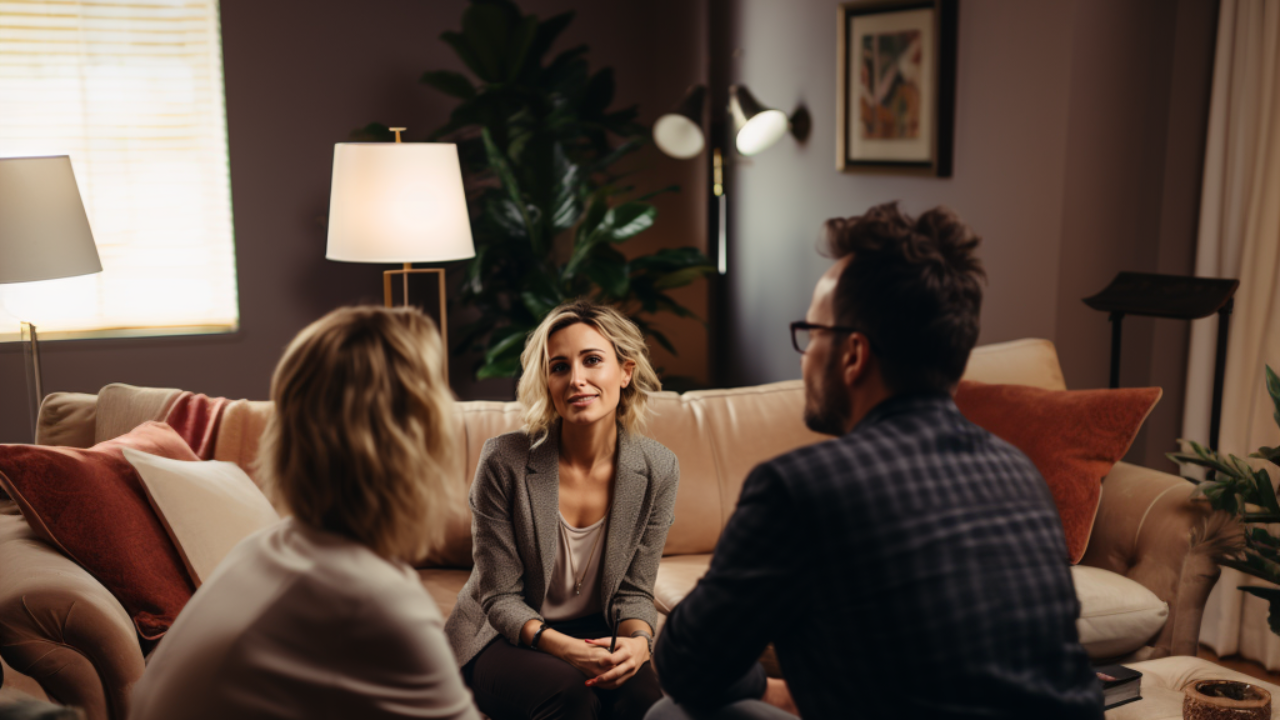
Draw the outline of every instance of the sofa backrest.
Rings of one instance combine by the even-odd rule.
[[[827,439],[807,429],[803,423],[804,387],[800,379],[744,388],[654,394],[651,398],[648,434],[675,452],[680,461],[681,477],[674,524],[663,552],[673,555],[711,552],[735,505],[745,478],[757,464],[799,447]],[[73,393],[53,393],[41,406],[39,442],[53,441],[62,444],[98,442],[120,434],[145,421],[163,419],[180,391],[110,384],[96,396]],[[992,383],[1024,384],[1049,389],[1066,389],[1054,346],[1047,340],[1026,339],[984,346],[973,350],[964,378]],[[452,479],[460,489],[470,487],[485,440],[520,428],[522,408],[517,402],[467,401],[457,404],[465,455]],[[271,414],[270,402],[239,400],[226,406],[218,432],[213,459],[235,462],[259,482],[254,464],[260,437]],[[431,565],[467,568],[471,563],[470,513],[464,492],[459,492],[443,550],[428,560]]]

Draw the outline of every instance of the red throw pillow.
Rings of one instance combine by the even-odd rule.
[[[178,433],[163,423],[147,422],[127,434],[85,449],[23,445],[0,445],[0,486],[14,498],[36,535],[49,542],[87,570],[121,602],[142,638],[153,641],[163,635],[195,591],[178,553],[149,502],[136,471],[123,457],[124,446],[171,459],[197,461],[197,456]]]
[[[970,421],[1017,447],[1030,458],[1047,482],[1061,517],[1072,565],[1080,561],[1086,549],[1100,500],[1102,480],[1127,452],[1141,426],[1162,395],[1160,387],[1069,391],[1053,391],[1027,386],[961,381],[954,398],[957,406]]]

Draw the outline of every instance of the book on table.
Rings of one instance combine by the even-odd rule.
[[[1103,687],[1104,699],[1104,709],[1109,709],[1141,699],[1140,688],[1142,673],[1121,665],[1096,666],[1094,669]]]

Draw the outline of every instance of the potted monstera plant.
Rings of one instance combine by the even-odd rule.
[[[1188,479],[1199,484],[1195,493],[1206,498],[1212,508],[1232,515],[1243,527],[1243,543],[1233,556],[1218,558],[1219,564],[1273,584],[1280,584],[1280,539],[1265,526],[1270,523],[1280,523],[1280,505],[1272,478],[1265,468],[1256,469],[1246,460],[1233,455],[1223,455],[1194,442],[1188,442],[1191,453],[1172,453],[1167,456],[1175,462],[1207,467],[1211,472],[1207,480]],[[1263,598],[1269,602],[1269,627],[1275,633],[1280,635],[1280,588],[1244,586],[1241,590]],[[1280,380],[1269,365],[1265,371],[1266,389],[1275,408],[1273,419],[1280,427]],[[1275,463],[1280,462],[1280,447],[1263,447],[1248,456]]]
[[[590,73],[584,46],[571,47],[548,59],[553,43],[574,18],[571,11],[543,20],[522,13],[510,0],[473,0],[463,14],[461,31],[441,34],[476,80],[449,70],[428,71],[421,82],[459,101],[448,122],[427,139],[457,143],[467,182],[477,256],[465,266],[458,301],[479,316],[461,328],[454,352],[480,351],[477,379],[515,376],[525,336],[553,307],[568,299],[587,297],[623,307],[647,336],[674,353],[673,343],[651,324],[652,315],[665,312],[691,318],[694,314],[669,295],[671,289],[686,285],[713,270],[706,256],[695,247],[667,248],[651,254],[629,257],[618,246],[654,226],[658,210],[649,201],[658,193],[679,189],[673,186],[646,194],[625,183],[617,163],[647,142],[648,130],[636,122],[636,107],[613,109],[614,77],[610,67]],[[376,122],[356,133],[365,139],[392,140],[391,131]]]

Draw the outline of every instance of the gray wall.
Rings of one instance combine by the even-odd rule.
[[[409,126],[419,136],[445,122],[453,101],[416,83],[424,69],[463,68],[438,37],[445,29],[458,29],[465,0],[315,0],[304,5],[292,0],[225,0],[221,3],[230,160],[241,318],[240,332],[218,336],[45,342],[42,347],[46,391],[93,391],[110,382],[175,387],[230,397],[265,398],[271,372],[284,346],[300,328],[337,306],[360,301],[380,302],[382,267],[335,263],[324,260],[325,232],[320,220],[326,215],[334,143],[345,140],[351,130],[374,120]],[[648,122],[678,98],[689,83],[706,79],[699,46],[705,29],[704,5],[677,1],[619,4],[541,0],[523,5],[544,17],[578,4],[581,8],[560,46],[590,44],[592,67],[614,64],[619,87],[618,105],[639,102]],[[18,344],[0,344],[0,443],[29,441],[22,354]],[[659,199],[660,224],[636,244],[648,248],[701,243],[703,218],[701,200],[689,190]],[[705,333],[699,323],[686,321],[665,325],[684,351],[679,358],[657,358],[671,372],[705,378]],[[635,160],[639,183],[656,187],[675,182],[695,189],[704,175],[696,163],[678,163],[650,150]],[[510,382],[475,388],[465,381],[465,363],[453,363],[454,385],[464,397],[508,395]],[[705,288],[692,288],[683,296],[699,313],[705,313]]]
[[[937,205],[949,205],[984,238],[980,252],[988,274],[980,343],[1039,336],[1055,340],[1070,388],[1106,387],[1110,331],[1105,316],[1084,306],[1079,300],[1103,288],[1118,271],[1191,272],[1216,13],[1214,0],[1055,0],[962,0],[960,10],[954,173],[950,179],[839,173],[834,168],[837,1],[829,0],[735,0],[727,4],[734,52],[730,79],[746,84],[764,103],[789,109],[802,102],[813,113],[813,133],[806,144],[787,138],[769,151],[734,164],[731,200],[731,277],[728,281],[730,384],[750,384],[799,377],[799,362],[786,337],[786,323],[803,316],[814,282],[829,263],[815,251],[819,224],[828,217],[857,214],[871,205],[897,199],[914,214]],[[1179,431],[1187,329],[1174,321],[1127,321],[1122,385],[1163,385],[1167,393],[1129,457],[1157,467]]]

